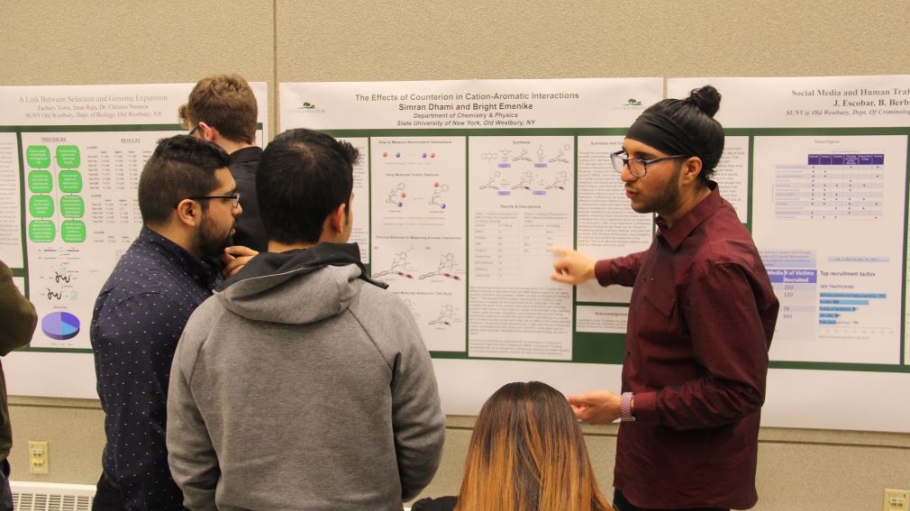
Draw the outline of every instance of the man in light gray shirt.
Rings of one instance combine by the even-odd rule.
[[[172,367],[168,405],[167,441],[171,473],[185,495],[184,505],[191,510],[291,509],[312,510],[401,510],[403,501],[415,497],[431,480],[440,462],[445,426],[432,364],[414,319],[401,299],[367,278],[356,243],[348,243],[352,230],[353,166],[359,155],[354,147],[318,131],[299,129],[280,134],[263,152],[256,183],[269,247],[193,313],[180,340]]]

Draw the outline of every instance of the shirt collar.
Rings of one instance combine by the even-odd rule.
[[[260,158],[263,151],[259,146],[251,146],[237,150],[230,154],[231,166],[238,163],[257,162]]]
[[[658,215],[654,220],[658,228],[658,236],[662,237],[672,250],[676,250],[689,235],[706,219],[715,213],[722,204],[722,199],[716,182],[708,181],[708,186],[711,192],[708,196],[682,217],[676,221],[672,227],[668,227],[664,219]]]
[[[138,238],[141,243],[154,247],[158,252],[172,260],[176,264],[200,286],[212,290],[222,279],[220,262],[198,258],[174,242],[143,225]]]

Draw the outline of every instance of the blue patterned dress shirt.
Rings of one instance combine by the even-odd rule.
[[[119,260],[96,300],[90,332],[97,380],[97,389],[105,416],[106,444],[103,453],[102,466],[107,478],[118,486],[128,510],[182,510],[182,494],[170,476],[165,442],[166,400],[171,363],[179,338],[190,315],[212,292],[221,279],[219,268],[200,259],[144,226],[138,237]]]

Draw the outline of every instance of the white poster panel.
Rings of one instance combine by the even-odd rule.
[[[717,118],[728,132],[727,144],[734,140],[736,166],[752,170],[745,180],[751,196],[751,210],[742,219],[751,223],[752,232],[781,304],[781,308],[770,353],[772,364],[763,416],[763,425],[910,432],[910,408],[873,401],[910,388],[906,326],[908,286],[903,277],[906,273],[908,138],[910,131],[910,75],[891,76],[794,77],[780,78],[689,78],[668,80],[668,96],[682,98],[695,88],[711,83],[723,95]],[[861,400],[873,399],[869,406],[880,413],[846,417],[841,404],[852,395]]]
[[[151,155],[159,139],[186,132],[179,122],[178,111],[195,84],[178,84],[154,84],[0,87],[0,188],[5,192],[0,211],[3,227],[0,231],[0,257],[17,272],[21,272],[27,296],[35,304],[40,320],[30,345],[17,355],[18,364],[6,364],[10,394],[96,398],[89,329],[95,299],[117,261],[138,234],[142,221],[138,206],[137,185],[142,168]],[[267,83],[255,82],[250,84],[260,105],[258,143],[267,140]],[[53,378],[34,378],[35,374],[53,374]]]
[[[540,379],[554,384],[574,374],[578,390],[619,384],[610,374],[621,360],[604,355],[607,334],[621,343],[628,290],[584,286],[577,289],[551,281],[554,247],[578,248],[596,258],[646,249],[653,233],[652,216],[633,213],[610,163],[609,152],[617,150],[625,130],[647,106],[662,99],[662,80],[654,78],[621,79],[507,80],[279,84],[281,130],[299,127],[324,130],[370,151],[364,179],[370,192],[365,215],[354,215],[364,236],[357,238],[373,277],[388,283],[390,291],[399,294],[413,313],[435,360],[447,413],[475,413],[489,394],[505,381]],[[475,375],[490,370],[490,380],[468,390],[463,369]],[[447,368],[462,368],[450,375]]]

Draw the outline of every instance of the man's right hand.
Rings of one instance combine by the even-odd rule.
[[[620,395],[614,393],[608,390],[598,390],[584,394],[567,396],[567,399],[578,419],[591,424],[608,424],[620,418],[621,414],[620,405]]]
[[[594,278],[595,261],[574,250],[560,247],[553,247],[552,252],[561,258],[553,264],[555,272],[551,277],[552,280],[568,284],[579,284],[585,282]]]
[[[222,260],[225,264],[225,268],[222,272],[225,278],[231,277],[241,270],[252,258],[260,253],[248,247],[238,245],[226,247],[222,255]]]

